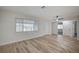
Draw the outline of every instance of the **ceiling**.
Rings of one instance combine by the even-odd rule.
[[[41,8],[41,6],[3,6],[1,7],[0,8],[1,9],[3,9],[12,11],[18,13],[22,13],[23,14],[32,16],[37,17],[42,20],[55,20],[55,17],[58,16],[63,17],[65,21],[66,20],[78,20],[79,18],[79,7],[77,6],[46,6],[45,8]]]

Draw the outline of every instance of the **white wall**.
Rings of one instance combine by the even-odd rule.
[[[52,33],[51,32],[50,26],[50,22],[46,21],[41,21],[43,20],[40,21],[39,19],[38,24],[39,30],[36,32],[27,32],[23,33],[25,32],[17,33],[16,34],[15,27],[16,29],[15,24],[15,18],[21,17],[20,18],[24,17],[28,19],[37,19],[33,17],[28,17],[24,15],[18,14],[12,12],[6,11],[0,11],[0,45],[1,45],[5,44],[19,41],[23,40],[27,39],[25,40],[29,39],[41,36],[48,34]]]
[[[2,37],[1,25],[2,24],[1,15],[0,16],[0,40]]]
[[[52,22],[52,34],[56,34],[56,36],[58,31],[57,26],[57,22]]]
[[[77,21],[77,37],[79,41],[79,21]]]
[[[73,37],[74,33],[74,26],[73,21],[64,21],[63,24],[63,34],[69,36]]]

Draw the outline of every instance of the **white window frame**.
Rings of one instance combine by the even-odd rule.
[[[28,20],[24,18],[16,18],[16,32],[29,32],[38,31],[38,25],[36,20]],[[25,28],[24,24],[26,24],[26,28],[28,28],[28,30],[26,29],[25,31],[24,28]],[[28,27],[29,25],[30,27]],[[28,25],[27,26],[27,24],[28,24]],[[33,27],[31,27],[31,26],[32,26]]]

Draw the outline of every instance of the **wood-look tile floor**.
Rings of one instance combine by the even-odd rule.
[[[78,53],[79,51],[79,41],[73,38],[72,38],[65,36],[61,36],[49,35],[45,35],[47,36],[43,36],[38,38],[27,40],[26,40],[20,42],[9,44],[4,46],[0,46],[0,52],[3,53]]]

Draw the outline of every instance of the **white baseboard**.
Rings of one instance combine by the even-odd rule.
[[[14,41],[5,42],[0,44],[0,46],[2,46],[14,43],[26,40],[37,38],[43,36],[44,36],[48,34],[45,34],[41,35],[35,36],[31,38],[26,39],[28,38],[26,38]]]

